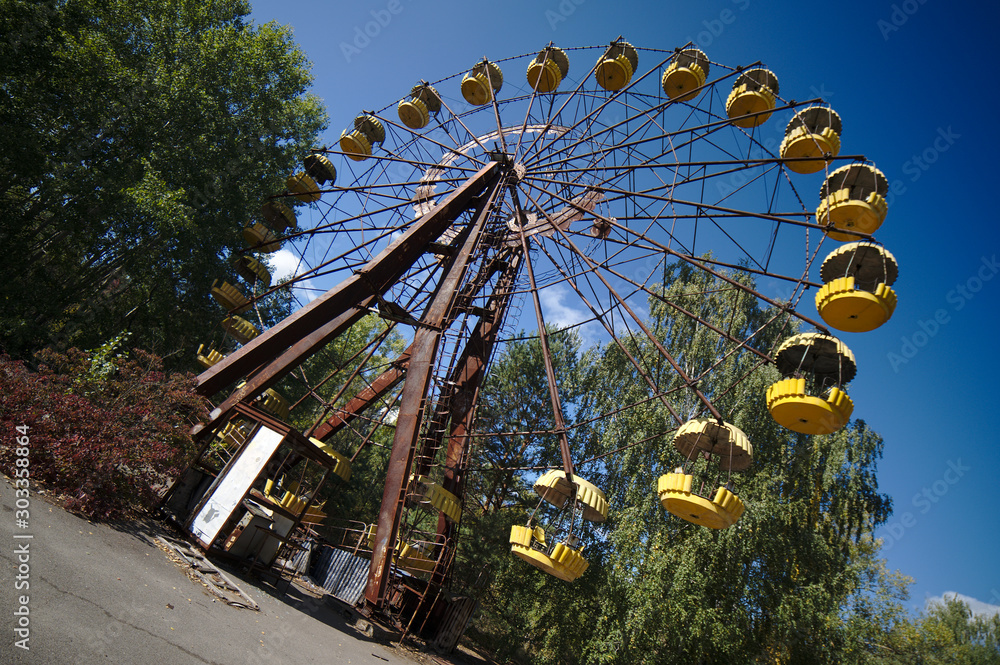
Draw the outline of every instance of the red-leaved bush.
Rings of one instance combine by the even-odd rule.
[[[12,477],[15,466],[14,443],[19,433],[17,426],[27,426],[30,445],[30,478],[66,498],[66,507],[95,518],[113,518],[131,510],[152,505],[160,487],[180,470],[194,452],[189,429],[206,412],[206,402],[193,391],[194,380],[191,374],[164,374],[159,357],[139,350],[112,359],[72,349],[64,354],[48,351],[37,353],[38,371],[32,371],[22,362],[0,355],[0,469]]]

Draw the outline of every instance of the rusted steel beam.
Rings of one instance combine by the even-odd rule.
[[[424,437],[422,446],[416,457],[415,474],[425,474],[428,470],[426,461],[433,456],[433,451],[440,447],[449,420],[454,418],[455,409],[451,402],[455,396],[463,391],[471,373],[467,367],[474,361],[476,339],[481,339],[484,321],[494,319],[499,316],[501,321],[506,309],[512,287],[512,280],[507,276],[517,274],[520,258],[520,248],[506,248],[497,254],[486,259],[475,279],[468,282],[459,295],[458,302],[469,302],[482,290],[497,273],[502,273],[486,306],[465,309],[471,314],[480,318],[449,378],[452,389],[440,395],[431,420],[432,425]]]
[[[519,226],[519,237],[523,253],[527,257],[526,267],[539,335],[555,427],[559,441],[564,470],[568,478],[572,478],[574,471],[558,388],[558,383],[553,364],[538,290],[531,261],[527,238],[523,226]],[[517,193],[516,188],[512,187],[512,197],[518,219],[524,219],[524,214]],[[557,229],[564,235],[558,224],[553,223],[551,217],[544,213],[552,228]],[[544,208],[537,208],[544,211]],[[537,202],[533,201],[537,207]]]
[[[309,436],[324,441],[335,433],[380,399],[404,378],[409,363],[412,347],[410,347],[392,362],[392,366],[381,374],[368,386],[341,408],[328,417],[326,421],[317,426]]]
[[[425,407],[425,401],[442,332],[441,325],[447,318],[475,248],[490,216],[501,182],[500,173],[498,169],[489,183],[489,188],[480,200],[473,223],[460,248],[451,260],[449,265],[415,335],[410,363],[402,390],[394,440],[389,459],[365,596],[367,602],[374,606],[380,606],[383,601],[390,571],[389,563],[394,551],[405,493]]]
[[[454,378],[456,388],[448,402],[448,407],[451,412],[451,420],[442,487],[453,494],[464,504],[464,474],[475,410],[487,367],[489,363],[511,299],[513,285],[521,268],[522,262],[520,254],[516,254],[506,263],[506,268],[498,281],[491,301],[487,308],[488,314],[479,321],[469,339]],[[437,528],[437,542],[451,543],[455,547],[458,529],[456,524],[451,523],[442,513],[439,517]],[[431,578],[431,583],[441,585],[446,581],[454,556],[439,557]]]
[[[300,340],[364,300],[385,291],[400,278],[427,249],[428,244],[438,239],[447,227],[456,219],[499,173],[500,165],[496,162],[490,162],[412,225],[410,229],[376,256],[361,270],[258,336],[240,349],[199,375],[196,388],[200,394],[211,395],[284,351]]]
[[[213,411],[210,420],[205,424],[205,428],[212,429],[220,422],[225,419],[238,402],[252,402],[266,390],[274,385],[311,355],[323,347],[366,315],[372,299],[368,298],[359,303],[357,307],[351,308],[301,340],[251,376],[244,385],[237,389]]]

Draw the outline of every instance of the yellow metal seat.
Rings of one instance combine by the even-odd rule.
[[[272,389],[267,389],[257,400],[258,405],[264,410],[274,415],[282,420],[288,420],[290,405],[286,399],[276,391]]]
[[[306,174],[319,184],[332,184],[335,182],[337,173],[334,165],[325,155],[318,153],[312,153],[303,158],[303,164]]]
[[[713,499],[710,500],[693,492],[693,475],[675,472],[660,476],[657,485],[657,492],[661,505],[670,513],[691,523],[715,529],[727,528],[737,521],[744,512],[744,504],[738,497],[724,486],[718,488]]]
[[[676,449],[685,457],[691,459],[697,453],[707,454],[717,459],[724,470],[743,470],[749,467],[752,460],[753,449],[745,433],[734,425],[707,418],[699,418],[688,421],[676,431],[673,442]]]
[[[251,285],[260,282],[262,286],[266,288],[270,286],[271,282],[271,274],[265,265],[252,256],[244,255],[234,259],[233,264],[238,274]]]
[[[406,543],[397,538],[395,545],[393,559],[394,563],[400,568],[416,574],[424,574],[433,572],[435,561],[429,558],[426,554],[416,543],[412,544]],[[367,543],[368,548],[374,549],[377,529],[377,524],[369,524],[361,536],[361,541]]]
[[[574,495],[578,506],[582,507],[582,517],[592,522],[603,522],[607,518],[608,510],[608,503],[602,490],[591,483],[574,474],[571,483],[567,478],[565,472],[560,470],[550,470],[536,480],[533,488],[543,500],[559,508],[564,508]]]
[[[853,411],[853,403],[847,394],[837,387],[832,387],[825,398],[808,395],[805,390],[805,378],[786,378],[773,384],[767,389],[766,401],[769,412],[777,423],[790,430],[805,434],[831,434],[847,424]]]
[[[445,515],[451,522],[458,523],[461,518],[462,508],[457,496],[426,476],[410,476],[410,481],[414,488],[415,493],[424,498],[420,502],[421,506],[434,509]]]
[[[318,185],[314,179],[304,172],[300,172],[289,176],[286,180],[286,187],[293,196],[304,203],[309,203],[317,201],[321,198],[321,193]]]
[[[296,228],[297,222],[294,209],[277,199],[272,199],[264,203],[261,208],[261,215],[267,224],[276,232],[282,232],[289,228]]]
[[[775,362],[780,373],[787,378],[799,372],[810,374],[821,383],[847,384],[855,377],[857,369],[855,356],[846,345],[835,337],[818,333],[801,333],[785,339],[775,354]]]
[[[854,198],[848,189],[842,189],[833,192],[823,199],[816,213],[816,218],[820,224],[831,224],[834,228],[825,230],[826,235],[831,238],[843,242],[857,240],[860,234],[872,234],[881,226],[887,214],[887,203],[880,194],[873,192],[863,199]],[[857,233],[845,233],[837,230],[852,231]]]
[[[352,470],[350,459],[338,452],[330,445],[318,439],[310,437],[310,442],[314,444],[319,450],[333,459],[334,461],[333,473],[339,477],[345,482],[349,482]]]
[[[273,232],[261,223],[256,222],[248,225],[243,229],[243,236],[249,248],[258,251],[265,253],[272,253],[280,249],[282,242]]]
[[[403,124],[412,129],[421,129],[427,126],[430,120],[430,112],[425,102],[421,99],[416,97],[400,101],[397,109],[398,115]]]
[[[303,516],[301,522],[310,525],[320,525],[327,516],[327,514],[322,509],[324,504],[312,504]]]
[[[241,313],[249,308],[250,302],[247,297],[234,286],[224,281],[214,280],[211,289],[211,294],[218,304],[224,309],[230,312],[237,313]]]
[[[733,124],[742,128],[752,128],[761,125],[771,116],[771,111],[775,108],[778,91],[778,81],[773,72],[762,68],[757,68],[744,71],[737,78],[726,103],[727,116],[733,120]]]
[[[372,146],[370,141],[360,132],[356,130],[349,131],[345,130],[341,133],[340,142],[340,146],[342,151],[346,153],[349,158],[355,161],[362,161],[372,154]]]
[[[464,99],[470,104],[479,106],[490,103],[501,89],[503,82],[502,72],[497,64],[487,61],[476,64],[469,73],[464,76],[461,85],[461,91]]]
[[[840,152],[842,124],[839,115],[830,108],[815,106],[797,112],[788,125],[779,151],[782,159],[791,160],[785,165],[794,172],[804,174],[814,173],[823,169],[827,162],[826,156],[835,157]]]
[[[216,436],[226,448],[235,449],[243,445],[247,439],[247,434],[243,427],[237,422],[231,421],[225,424],[221,429],[216,432]]]
[[[884,197],[888,194],[888,182],[882,172],[868,164],[849,164],[832,172],[823,183],[820,194],[821,202],[816,213],[817,223],[828,226],[824,231],[828,237],[842,242],[859,240],[859,234],[873,234],[881,225],[887,216],[887,203]]]
[[[224,359],[225,355],[214,349],[206,349],[204,344],[200,344],[196,354],[196,359],[200,365],[207,369]]]
[[[565,581],[576,581],[590,565],[582,555],[583,548],[575,549],[563,542],[557,542],[552,549],[551,554],[534,546],[536,542],[540,548],[545,548],[544,532],[538,527],[513,525],[511,529],[510,539],[511,551],[521,559],[547,573]]]
[[[548,47],[542,50],[529,65],[526,73],[527,81],[532,88],[542,93],[548,93],[556,90],[569,71],[569,61],[564,51],[556,47]]]
[[[395,560],[397,567],[401,568],[411,573],[426,574],[433,572],[436,562],[415,546],[408,543],[404,543],[396,551]]]
[[[242,344],[246,344],[260,334],[259,330],[250,322],[236,315],[230,315],[221,322],[222,326],[231,336]]]
[[[664,73],[661,82],[664,91],[670,99],[677,101],[689,101],[697,97],[706,81],[710,67],[707,56],[700,49],[684,49],[677,54]]]
[[[839,154],[841,143],[839,135],[829,128],[824,128],[818,131],[811,131],[805,127],[800,127],[785,135],[780,148],[780,155],[782,159],[790,160],[786,165],[791,171],[802,174],[808,174],[817,172],[823,169],[828,160],[822,158],[827,155],[833,157]],[[817,158],[806,161],[797,161],[805,158]]]
[[[629,84],[638,66],[638,56],[634,47],[627,42],[618,41],[611,44],[602,56],[597,65],[595,75],[598,85],[605,89],[612,92],[621,90]]]
[[[373,116],[368,114],[363,114],[354,119],[354,129],[349,131],[345,130],[341,133],[340,144],[341,150],[346,153],[348,157],[354,161],[362,161],[373,154],[374,145],[382,143],[385,139],[385,131],[381,122]]]
[[[439,112],[442,106],[442,102],[439,93],[430,84],[422,83],[413,87],[410,92],[410,98],[402,100],[398,105],[397,110],[400,120],[410,129],[421,129],[427,126],[430,120],[430,116]]]
[[[823,260],[819,275],[825,284],[816,295],[817,309],[824,320],[834,328],[850,332],[865,332],[875,329],[887,321],[894,312],[897,302],[897,297],[891,286],[898,277],[898,265],[894,256],[882,246],[867,241],[844,244],[833,251]]]
[[[897,304],[897,296],[892,288],[883,283],[877,285],[874,292],[856,289],[854,276],[839,278],[825,284],[816,294],[816,303],[817,309],[824,321],[834,328],[848,332],[867,332],[877,328],[890,319]]]
[[[461,505],[455,495],[438,484],[433,484],[429,498],[432,505],[441,512],[454,523],[458,523],[461,518]]]
[[[774,383],[767,389],[766,398],[767,407],[774,420],[787,429],[806,434],[829,434],[846,425],[853,410],[853,403],[841,387],[854,379],[857,369],[853,353],[839,339],[820,333],[802,333],[788,338],[780,345],[775,357],[776,366],[784,378]],[[806,376],[811,377],[812,392],[822,391],[821,397],[807,391]]]

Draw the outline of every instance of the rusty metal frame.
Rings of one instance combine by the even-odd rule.
[[[390,288],[425,251],[428,243],[437,240],[445,230],[500,172],[500,164],[494,161],[486,165],[416,222],[399,238],[393,242],[356,273],[249,342],[240,349],[199,375],[196,388],[200,394],[211,395],[260,367],[270,364],[270,360],[291,350],[293,359],[304,360],[311,351],[304,343],[307,338],[353,308],[360,308],[363,303]]]
[[[416,441],[420,433],[434,361],[443,332],[442,325],[448,318],[475,249],[480,242],[487,222],[494,211],[494,203],[503,183],[498,162],[491,162],[492,169],[479,171],[476,182],[485,181],[484,172],[492,175],[487,190],[479,199],[474,219],[460,248],[455,252],[414,336],[413,349],[400,397],[395,436],[388,464],[365,597],[371,605],[378,607],[383,604],[396,540],[410,471],[413,461]],[[466,189],[474,182],[474,178],[461,187]]]

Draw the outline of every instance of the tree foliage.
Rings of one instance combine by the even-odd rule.
[[[682,421],[702,414],[701,406],[650,340],[624,334],[621,346],[613,342],[568,363],[587,396],[573,399],[574,420],[594,423],[573,447],[579,474],[604,489],[612,509],[605,527],[594,532],[584,551],[591,565],[583,577],[570,585],[535,570],[510,555],[505,539],[510,524],[523,519],[523,507],[501,503],[496,517],[480,519],[492,536],[473,529],[469,539],[493,548],[494,581],[477,624],[477,637],[513,661],[543,663],[836,663],[850,653],[866,653],[872,640],[859,616],[878,617],[886,632],[898,623],[906,584],[882,570],[872,532],[890,516],[891,501],[877,490],[876,469],[883,441],[860,420],[832,435],[809,437],[782,429],[767,415],[764,400],[767,385],[778,378],[774,370],[726,338],[753,338],[754,345],[767,353],[794,330],[781,315],[761,307],[755,298],[703,272],[676,265],[665,274],[663,290],[650,298],[647,326],[690,376],[702,377],[698,385],[727,419],[745,431],[754,446],[754,465],[732,477],[736,491],[748,509],[734,527],[718,531],[698,527],[666,514],[656,498],[656,480],[683,461],[671,444],[676,412]],[[499,357],[483,403],[508,403],[510,412],[535,414],[519,425],[525,431],[548,429],[551,409],[536,395],[532,401],[518,392],[523,385],[545,390],[544,372],[526,344]],[[729,322],[724,334],[709,329],[669,303],[698,316]],[[692,465],[694,475],[711,482],[716,477],[703,459]],[[668,401],[650,400],[646,375]],[[530,503],[530,488],[515,477],[511,484]],[[552,464],[552,458],[527,457],[527,465]],[[487,406],[486,423],[497,418]]]
[[[183,0],[136,4],[120,0],[2,0],[0,10],[0,108],[0,196],[4,209],[0,233],[8,257],[7,278],[0,288],[0,339],[8,352],[23,358],[45,345],[95,347],[127,327],[135,345],[168,355],[182,348],[188,354],[220,318],[207,293],[214,278],[236,279],[226,258],[242,247],[241,228],[267,195],[283,191],[283,181],[326,123],[319,101],[306,92],[311,80],[307,62],[286,29],[273,24],[257,26],[248,21],[249,4],[242,0],[205,3]]]

